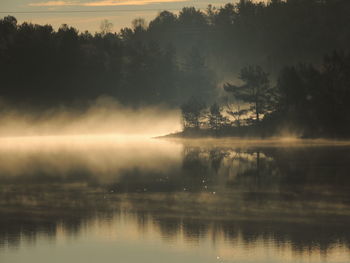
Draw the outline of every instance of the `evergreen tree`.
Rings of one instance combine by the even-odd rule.
[[[274,89],[270,87],[269,79],[268,74],[264,72],[260,66],[249,66],[242,69],[240,73],[239,78],[245,83],[241,86],[236,86],[228,83],[223,87],[227,92],[231,92],[236,99],[244,102],[250,104],[249,110],[254,113],[256,122],[259,123],[261,118],[259,117],[267,113],[273,109],[274,101]]]

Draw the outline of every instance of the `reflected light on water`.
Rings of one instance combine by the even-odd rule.
[[[349,192],[350,148],[344,144],[316,144],[298,141],[298,147],[286,147],[290,142],[278,146],[277,140],[249,142],[226,139],[182,140],[159,140],[140,135],[105,134],[107,135],[10,137],[0,139],[0,262],[29,263],[102,262],[196,263],[219,262],[232,263],[319,262],[342,263],[350,262],[350,197]]]
[[[65,175],[80,170],[87,174],[91,174],[100,180],[108,180],[108,178],[115,177],[122,169],[137,169],[157,171],[165,171],[176,165],[180,162],[181,156],[182,146],[178,144],[160,140],[156,140],[144,135],[106,134],[108,135],[52,136],[38,136],[18,137],[0,138],[0,173],[4,176],[30,174],[45,174]]]
[[[99,216],[86,221],[77,231],[73,237],[62,224],[58,224],[54,238],[50,238],[45,232],[38,235],[34,245],[29,239],[22,238],[24,244],[17,250],[8,251],[2,258],[10,261],[18,255],[27,258],[28,262],[35,262],[37,250],[32,250],[33,246],[42,246],[46,250],[52,253],[60,253],[62,259],[73,262],[71,256],[76,260],[84,260],[84,262],[91,262],[99,257],[104,260],[104,251],[101,247],[106,246],[108,250],[112,250],[113,259],[127,258],[124,253],[131,253],[141,247],[143,248],[141,254],[134,257],[139,262],[150,262],[157,257],[152,254],[165,252],[172,258],[166,262],[178,262],[184,260],[183,262],[226,262],[285,262],[289,263],[296,262],[350,262],[349,248],[340,242],[336,243],[325,251],[316,245],[312,246],[307,250],[299,250],[290,242],[278,243],[273,237],[263,237],[253,238],[249,243],[242,232],[238,232],[234,238],[230,238],[214,223],[209,224],[204,234],[200,236],[191,236],[186,229],[187,225],[181,224],[171,236],[167,236],[155,222],[153,217],[146,214],[142,222],[137,215],[130,213],[120,213],[103,217]],[[81,244],[96,254],[94,259],[89,258],[90,254],[76,255],[81,248]],[[50,261],[49,255],[44,255],[40,258]],[[106,262],[112,262],[110,255]],[[78,250],[74,254],[72,250]]]

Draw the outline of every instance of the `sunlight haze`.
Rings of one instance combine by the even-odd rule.
[[[14,15],[21,22],[30,22],[40,24],[51,24],[55,29],[59,28],[62,24],[67,24],[75,27],[81,32],[87,30],[93,33],[100,30],[99,27],[102,20],[107,19],[111,21],[114,25],[113,30],[117,32],[124,27],[130,26],[132,20],[136,17],[140,17],[144,18],[148,21],[152,20],[157,14],[164,10],[169,10],[175,12],[180,11],[183,6],[192,6],[205,10],[209,4],[216,6],[223,6],[228,1],[220,0],[209,1],[207,0],[199,0],[195,1],[191,0],[126,0],[119,1],[113,0],[80,0],[76,1],[62,0],[57,1],[29,0],[2,0],[0,3],[1,16],[10,15]],[[69,13],[73,11],[83,11],[81,12]]]

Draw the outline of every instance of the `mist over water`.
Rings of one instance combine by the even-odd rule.
[[[105,136],[57,136],[4,138],[0,152],[0,259],[7,262],[46,262],[95,262],[99,260],[106,262],[313,262],[348,262],[350,258],[350,230],[348,224],[350,218],[349,171],[350,148],[344,144],[332,145],[318,142],[274,139],[269,141],[224,139],[167,140],[109,135]]]
[[[288,134],[263,140],[258,138],[232,138],[155,139],[154,137],[175,132],[181,129],[180,111],[164,106],[126,107],[110,97],[101,97],[85,108],[58,107],[43,111],[33,110],[20,110],[3,103],[0,126],[0,262],[46,262],[95,262],[99,260],[106,262],[225,262],[348,262],[350,258],[350,230],[348,223],[350,218],[349,171],[350,141],[317,139],[303,140]]]
[[[0,2],[0,90],[0,263],[218,263],[350,263],[350,257],[350,76],[350,0],[273,0],[267,1],[239,0],[219,6],[214,2],[206,8],[180,7],[191,3],[167,3],[179,10],[154,10],[166,4],[154,1],[80,0],[22,0],[22,6]],[[100,31],[93,33],[69,26],[69,19],[60,26],[50,25],[50,21],[73,17],[101,17]],[[117,16],[128,16],[132,26],[118,30]],[[150,4],[138,10],[122,4]],[[144,20],[141,15],[153,11],[155,16]],[[39,20],[42,25],[31,24]],[[1,6],[14,9],[6,11]]]
[[[63,106],[41,111],[28,109],[18,110],[15,106],[4,103],[1,105],[2,111],[0,118],[0,137],[23,136],[62,135],[101,135],[110,134],[128,136],[137,136],[150,137],[160,135],[164,135],[181,129],[180,117],[180,113],[178,109],[172,109],[163,105],[158,106],[130,107],[121,104],[111,97],[102,96],[83,109]]]

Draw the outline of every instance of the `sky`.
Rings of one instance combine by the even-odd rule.
[[[194,6],[197,8],[205,9],[210,4],[219,7],[231,1],[228,0],[0,0],[0,17],[11,15],[15,16],[20,23],[25,21],[40,24],[52,24],[56,30],[63,23],[76,27],[81,32],[87,30],[91,32],[99,31],[101,21],[107,19],[113,23],[113,31],[118,31],[124,27],[130,26],[133,19],[141,17],[149,21],[153,19],[157,14],[164,10],[169,10],[175,13],[185,6]],[[234,3],[239,0],[233,0]]]

